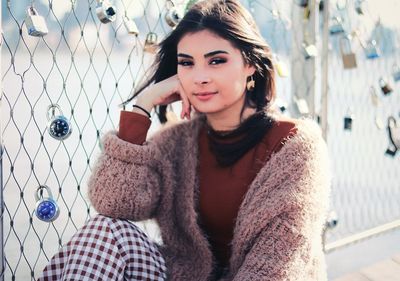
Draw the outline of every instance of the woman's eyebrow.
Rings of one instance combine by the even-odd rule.
[[[226,54],[230,54],[226,51],[220,50],[215,50],[217,51],[213,51],[205,54],[204,56],[205,58],[213,56],[217,54],[223,53]],[[189,58],[193,59],[193,57],[187,54],[182,53],[178,53],[177,56],[180,57]]]

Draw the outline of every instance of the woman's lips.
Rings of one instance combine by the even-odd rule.
[[[216,94],[218,93],[216,92],[202,92],[204,93],[199,93],[193,94],[197,97],[196,98],[202,101],[206,101],[210,99]]]

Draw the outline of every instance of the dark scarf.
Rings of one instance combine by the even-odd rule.
[[[262,140],[269,129],[271,128],[274,121],[272,117],[267,116],[266,111],[259,111],[249,117],[241,123],[239,127],[231,131],[216,131],[206,122],[209,143],[211,151],[216,157],[218,163],[223,167],[227,167],[232,165],[237,161],[252,148],[258,144]]]

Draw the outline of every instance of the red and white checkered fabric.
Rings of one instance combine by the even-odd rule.
[[[166,279],[166,270],[165,261],[154,242],[150,241],[146,234],[135,225],[126,220],[115,219],[107,217],[101,215],[97,215],[88,221],[72,238],[49,262],[38,281],[57,280],[77,280],[81,281],[92,280],[137,280],[158,281]]]

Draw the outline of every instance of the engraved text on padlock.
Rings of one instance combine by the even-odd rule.
[[[47,23],[46,25],[45,19],[41,16],[40,16],[36,10],[36,9],[31,6],[31,7],[28,8],[27,12],[27,16],[25,20],[26,27],[29,35],[38,37],[46,35],[48,32]]]
[[[36,207],[35,210],[36,216],[41,220],[47,222],[51,222],[55,220],[59,215],[60,211],[58,206],[56,202],[53,198],[51,191],[49,187],[45,185],[41,185],[43,186],[39,186],[35,192]],[[44,189],[48,192],[48,197],[44,198],[40,198],[39,193]]]

